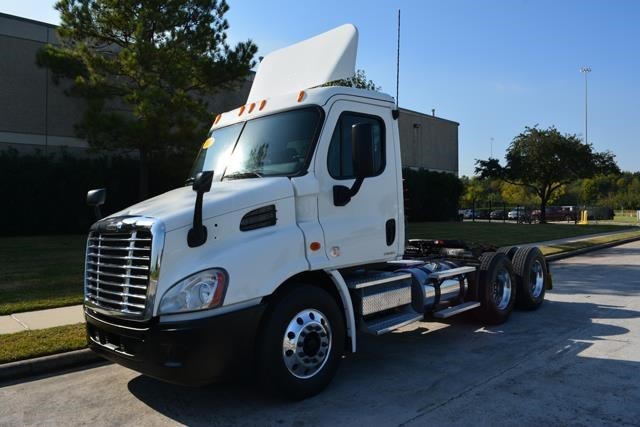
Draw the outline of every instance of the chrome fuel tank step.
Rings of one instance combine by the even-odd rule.
[[[366,333],[374,335],[379,335],[390,332],[394,330],[417,321],[422,320],[423,315],[415,312],[409,307],[407,307],[400,311],[378,318],[371,319],[367,321],[362,321],[361,326],[361,330]]]
[[[350,289],[355,311],[359,316],[366,316],[411,304],[412,275],[405,273],[399,273],[380,271],[368,271],[366,272],[358,272],[345,276],[345,281]]]
[[[406,272],[400,273],[395,272],[363,270],[345,274],[345,281],[350,291],[356,316],[359,320],[359,329],[366,333],[378,335],[388,332],[422,318],[422,313],[418,313],[411,308],[412,297],[412,275]]]

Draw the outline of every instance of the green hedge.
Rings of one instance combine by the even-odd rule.
[[[107,201],[101,212],[107,215],[138,202],[138,161],[129,157],[114,157],[80,158],[66,154],[48,155],[41,153],[21,155],[15,149],[0,151],[0,199],[3,203],[0,212],[0,235],[22,235],[84,233],[95,220],[92,208],[86,206],[86,192],[93,188],[107,188]],[[403,173],[408,200],[406,213],[410,221],[440,221],[456,219],[458,200],[463,190],[462,184],[456,176],[446,173],[406,169]],[[149,197],[183,185],[192,159],[180,158],[154,159],[149,166]]]
[[[435,172],[423,169],[415,170],[406,168],[403,172],[406,204],[405,202],[406,214],[410,222],[431,221],[450,221],[456,219],[458,211],[458,201],[464,190],[463,185],[459,178],[452,174],[444,172]]]
[[[93,188],[107,188],[107,200],[102,210],[104,216],[138,202],[138,161],[129,157],[80,158],[65,154],[47,155],[41,153],[21,155],[15,149],[0,151],[0,198],[2,205],[0,212],[0,235],[18,235],[84,233],[95,220],[92,208],[86,205],[86,192]],[[149,168],[149,196],[158,194],[183,184],[188,172],[187,160],[162,159],[153,161]]]

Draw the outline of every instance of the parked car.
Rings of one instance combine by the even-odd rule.
[[[462,214],[464,219],[488,219],[489,217],[490,212],[487,210],[481,209],[477,210],[471,209],[465,209],[467,210],[463,210]]]
[[[507,218],[505,210],[495,210],[490,213],[490,219],[501,220],[505,219]]]
[[[562,207],[556,206],[550,206],[545,209],[545,217],[546,221],[561,221],[574,222],[577,220],[577,216],[576,212]],[[534,210],[532,213],[532,220],[538,222],[540,221],[541,211],[539,210]]]
[[[532,221],[531,210],[524,207],[518,207],[508,212],[507,217],[510,220],[516,221],[519,223],[526,223],[531,224]]]
[[[475,218],[478,219],[489,219],[490,217],[490,211],[486,209],[480,209],[475,211]]]
[[[527,214],[526,209],[526,208],[522,207],[517,207],[512,210],[508,212],[507,217],[510,220],[516,220],[526,215]]]

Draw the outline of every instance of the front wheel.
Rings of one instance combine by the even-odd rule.
[[[327,386],[335,374],[344,348],[345,336],[345,324],[340,310],[336,302],[325,290],[309,285],[300,285],[295,289],[289,291],[274,302],[267,313],[259,342],[259,375],[264,386],[291,399],[298,400],[317,394]]]

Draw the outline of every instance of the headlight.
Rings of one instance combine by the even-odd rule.
[[[228,281],[227,275],[225,271],[220,269],[209,269],[194,274],[180,281],[171,287],[163,296],[160,302],[159,314],[164,314],[194,311],[217,307],[222,304]]]

